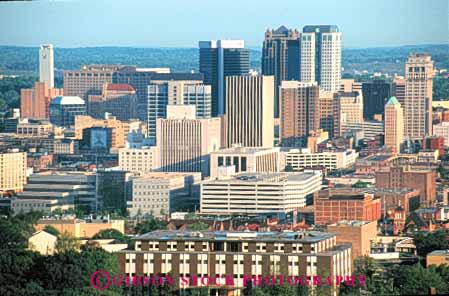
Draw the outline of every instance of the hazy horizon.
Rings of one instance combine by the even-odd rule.
[[[116,1],[96,0],[42,0],[40,1],[0,2],[0,44],[8,46],[21,46],[34,47],[47,43],[51,43],[60,48],[100,47],[195,48],[199,40],[220,39],[243,39],[248,48],[260,48],[267,28],[276,28],[282,25],[300,30],[306,24],[336,24],[343,33],[343,48],[396,47],[400,46],[448,43],[448,0],[362,0],[322,0],[310,1],[286,0],[282,1],[254,0],[227,1],[223,0],[197,0],[188,2],[182,0],[148,1],[140,0]]]

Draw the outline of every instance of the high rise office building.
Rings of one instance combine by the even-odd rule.
[[[384,107],[388,99],[392,93],[392,84],[384,80],[376,80],[369,82],[363,82],[362,86],[363,100],[364,108],[363,112],[364,114],[364,118],[369,120],[374,119],[374,114],[380,114],[384,115]]]
[[[262,75],[274,75],[275,85],[275,96],[274,115],[277,119],[279,116],[279,102],[280,98],[279,93],[279,88],[283,80],[299,80],[300,54],[300,32],[295,29],[289,29],[284,26],[282,26],[275,30],[267,30],[265,33],[265,39],[263,44],[262,59]]]
[[[393,80],[393,84],[392,95],[396,97],[401,106],[404,106],[405,102],[405,88],[406,82],[405,84],[405,79],[401,77],[397,77]]]
[[[320,121],[319,92],[319,88],[316,83],[307,83],[295,81],[283,81],[280,88],[280,92],[281,110],[280,115],[281,125],[281,142],[283,146],[298,146],[303,147],[307,146],[307,138],[310,131],[315,131],[319,129]]]
[[[113,79],[114,83],[125,83],[130,85],[135,89],[138,100],[138,111],[139,119],[146,122],[148,115],[148,86],[155,81],[192,81],[203,82],[204,75],[200,73],[170,73],[169,69],[161,68],[145,68],[125,67],[115,72]]]
[[[432,106],[433,66],[433,62],[430,55],[426,54],[410,54],[405,66],[406,79],[404,108],[405,120],[405,136],[411,139],[421,138],[432,133]]]
[[[273,112],[274,100],[274,76],[260,76],[246,75],[244,76],[230,76],[226,77],[226,102],[225,123],[226,147],[230,147],[234,144],[239,144],[246,147],[272,147],[274,142],[274,116]]]
[[[221,118],[196,119],[194,114],[188,117],[185,116],[193,106],[172,106],[173,108],[168,108],[167,119],[157,119],[157,145],[159,152],[159,165],[161,171],[170,172],[201,172],[203,177],[209,175],[210,167],[210,153],[216,151],[221,148]]]
[[[50,89],[54,88],[54,58],[53,45],[51,44],[44,44],[46,45],[41,45],[39,52],[39,82],[45,82]]]
[[[200,72],[204,74],[204,83],[212,86],[212,116],[221,115],[225,113],[225,76],[235,76],[244,75],[248,73],[250,69],[250,53],[249,49],[244,49],[244,40],[212,40],[210,41],[199,41],[199,66]]]
[[[385,106],[385,129],[384,133],[385,137],[385,146],[391,149],[393,153],[400,153],[400,148],[403,141],[404,131],[404,117],[403,110],[399,102],[395,97],[391,97],[388,101]]]
[[[334,116],[333,112],[334,104],[334,93],[320,90],[319,94],[320,118],[320,128],[324,130],[326,132],[328,132],[329,137],[332,138],[334,130],[333,131],[334,125]]]
[[[211,118],[211,86],[205,85],[199,80],[186,81],[180,80],[153,80],[148,86],[148,91],[146,119],[149,139],[155,142],[156,140],[156,121],[160,118],[166,118],[167,105],[194,105],[196,112],[196,119]]]
[[[341,59],[342,35],[337,26],[331,25],[309,25],[304,27],[301,36],[300,53],[301,51],[300,80],[306,82],[318,82],[320,88],[326,91],[338,91],[340,87],[341,71]]]

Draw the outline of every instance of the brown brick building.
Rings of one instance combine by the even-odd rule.
[[[353,259],[362,256],[368,256],[370,253],[370,247],[371,241],[377,237],[377,221],[340,221],[340,222],[327,226],[328,232],[336,234],[337,238],[337,243],[351,243],[353,252]]]
[[[394,189],[408,188],[417,189],[420,193],[420,205],[433,206],[436,201],[436,180],[437,174],[435,170],[417,169],[412,169],[408,166],[394,166],[390,168],[376,172],[376,187],[381,188],[396,188]]]
[[[336,223],[343,220],[378,221],[381,217],[381,200],[375,198],[373,194],[350,189],[343,189],[329,190],[331,189],[322,191],[316,196],[314,201],[315,211],[315,224],[320,225],[324,225]]]
[[[192,279],[196,276],[200,277],[205,276],[212,278],[219,277],[219,286],[224,285],[223,281],[225,277],[231,277],[232,285],[228,285],[227,289],[236,290],[243,288],[246,279],[258,276],[298,276],[328,275],[334,278],[338,275],[345,276],[351,274],[352,270],[351,258],[352,254],[350,245],[337,245],[335,234],[314,231],[308,232],[197,232],[173,231],[156,231],[136,237],[135,250],[125,250],[118,253],[121,270],[126,276],[169,276],[174,279],[177,287],[186,287],[181,285],[180,277],[189,279],[189,285],[192,285]]]

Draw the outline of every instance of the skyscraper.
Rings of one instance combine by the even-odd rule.
[[[405,69],[406,77],[404,109],[405,119],[405,136],[411,139],[421,138],[432,133],[432,108],[433,62],[429,54],[410,54],[406,63]]]
[[[384,80],[375,80],[371,82],[363,82],[362,87],[363,96],[364,112],[364,119],[374,119],[374,114],[384,114],[384,106],[388,99],[391,95],[392,91],[392,84]]]
[[[295,81],[283,81],[280,88],[280,103],[281,108],[280,112],[281,128],[281,142],[283,146],[300,146],[305,147],[307,144],[307,137],[310,131],[315,131],[319,129],[320,121],[319,92],[319,88],[316,83],[307,83]]]
[[[225,77],[233,75],[244,75],[248,73],[250,69],[250,53],[249,49],[244,49],[244,40],[213,40],[209,41],[199,41],[199,66],[200,72],[204,74],[204,83],[212,86],[212,116],[215,116],[224,114],[225,108],[225,96],[224,92],[225,84]]]
[[[400,104],[397,99],[393,95],[388,101],[385,106],[385,114],[384,125],[385,129],[384,133],[385,137],[385,146],[391,149],[393,153],[400,153],[400,147],[403,141],[404,131],[404,119],[403,110]]]
[[[54,88],[54,60],[53,45],[51,44],[44,44],[46,45],[41,45],[39,53],[39,81],[41,82],[45,82],[50,89]]]
[[[274,98],[274,76],[262,76],[246,75],[244,76],[230,76],[226,77],[226,106],[225,119],[226,147],[230,147],[234,144],[240,144],[246,147],[272,147],[274,142],[274,116],[273,112]]]
[[[340,87],[341,71],[341,59],[342,35],[337,26],[333,25],[310,25],[304,27],[301,36],[300,53],[301,51],[300,80],[306,82],[318,82],[320,88],[326,91],[338,91]]]
[[[148,127],[148,136],[152,141],[156,142],[156,121],[160,118],[166,118],[167,105],[194,105],[196,112],[196,119],[211,118],[211,86],[205,85],[200,81],[196,80],[189,81],[177,80],[154,80],[148,85],[147,112],[146,120]]]
[[[287,29],[284,25],[275,30],[267,30],[265,33],[265,39],[263,44],[262,59],[262,75],[274,75],[275,85],[275,96],[274,115],[277,119],[279,116],[279,102],[280,98],[279,93],[279,88],[283,80],[299,80],[300,68],[300,32],[297,30]]]

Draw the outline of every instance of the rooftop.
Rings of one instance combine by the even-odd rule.
[[[208,241],[212,240],[219,241],[258,241],[277,242],[281,241],[285,242],[289,241],[302,242],[310,242],[308,243],[317,242],[335,236],[334,234],[316,231],[298,232],[241,232],[209,231],[200,232],[184,231],[177,231],[160,230],[147,233],[136,237],[135,240],[161,240],[165,241],[176,240],[191,240]]]
[[[109,91],[122,91],[135,92],[134,88],[131,85],[127,84],[119,84],[109,83],[106,88],[108,92]]]
[[[215,152],[212,152],[212,154],[255,154],[261,152],[274,152],[279,150],[280,149],[272,148],[252,147],[247,147],[235,146],[237,147],[233,147],[221,149]]]
[[[345,226],[356,227],[360,227],[367,224],[372,223],[372,221],[368,221],[352,220],[350,221],[346,220],[342,220],[338,222],[330,225],[328,226]]]
[[[390,97],[390,98],[386,104],[387,105],[400,105],[399,101],[397,100],[395,96],[394,96]]]
[[[84,100],[77,96],[57,96],[59,97],[55,97],[51,102],[51,105],[83,105],[85,104]]]
[[[427,254],[430,255],[440,255],[449,256],[449,250],[437,250],[433,251]]]
[[[307,181],[320,173],[317,171],[304,171],[306,172],[286,173],[288,172],[272,173],[244,173],[238,174],[228,179],[208,180],[204,183],[212,182],[210,183],[221,183],[236,182],[240,183],[245,182],[245,183],[268,182],[272,183],[281,182],[302,182]]]

